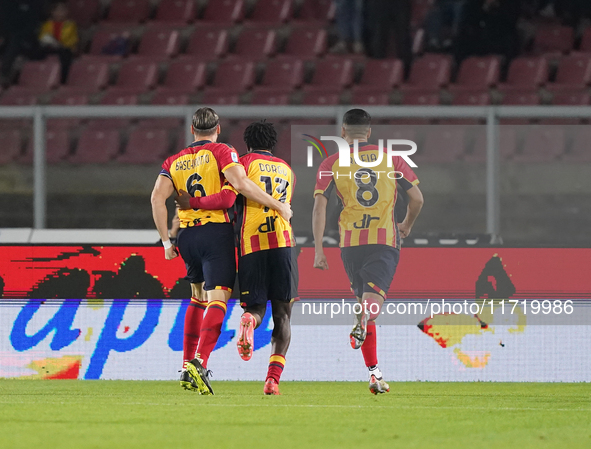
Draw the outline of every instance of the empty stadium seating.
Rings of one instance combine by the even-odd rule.
[[[162,0],[158,5],[155,20],[159,22],[174,24],[180,24],[189,23],[193,21],[197,13],[196,2],[193,0]]]
[[[223,56],[227,53],[229,46],[228,31],[215,26],[198,26],[192,35],[189,41],[186,53],[190,56],[202,61],[214,60]]]
[[[404,91],[438,91],[441,87],[445,86],[449,83],[451,76],[452,61],[450,55],[428,54],[413,62],[408,81],[400,87]]]
[[[304,91],[315,92],[341,92],[353,82],[353,63],[352,59],[331,57],[318,61],[315,65],[315,69],[310,84],[304,86]]]
[[[276,52],[277,36],[275,31],[273,30],[262,28],[246,28],[240,33],[231,56],[249,59],[259,59],[271,56]]]
[[[389,60],[373,60],[366,61],[363,73],[358,83],[353,86],[353,91],[357,93],[365,92],[374,93],[388,92],[403,82],[404,68],[402,61],[397,59]]]
[[[548,89],[552,91],[569,90],[580,90],[584,89],[591,84],[591,55],[572,55],[562,59],[559,64],[555,82],[547,86]]]
[[[180,40],[180,36],[177,30],[169,28],[166,26],[153,26],[147,29],[141,39],[138,50],[138,55],[152,57],[175,57],[179,50]]]
[[[235,23],[242,21],[245,13],[245,6],[243,0],[218,0],[214,2],[208,2],[203,15],[203,22],[211,24],[230,26]]]
[[[120,132],[117,128],[99,127],[90,126],[83,130],[80,136],[74,155],[68,159],[73,163],[81,164],[94,163],[106,163],[113,159],[119,151],[121,143],[120,138]]]
[[[564,54],[570,52],[574,46],[575,33],[573,28],[565,26],[550,25],[541,27],[537,30],[534,38],[533,51],[537,54],[553,54],[551,53]]]
[[[470,57],[463,61],[460,67],[459,73],[457,77],[456,83],[450,86],[451,92],[457,92],[463,90],[480,91],[484,91],[494,86],[499,82],[500,74],[500,62],[498,57]]]
[[[301,58],[311,58],[321,56],[326,52],[327,46],[327,31],[323,29],[309,27],[293,28],[292,31],[287,41],[284,51],[280,56],[293,56]]]
[[[150,13],[150,0],[112,0],[109,6],[109,9],[107,17],[107,21],[112,22],[126,23],[141,22],[145,21],[148,17]]]
[[[506,82],[498,86],[500,91],[504,91],[515,90],[536,89],[547,82],[549,73],[548,64],[546,58],[536,57],[520,57],[515,59],[511,62]]]
[[[293,0],[258,0],[255,5],[248,19],[250,22],[263,23],[267,23],[275,25],[286,22],[291,18],[293,11]]]

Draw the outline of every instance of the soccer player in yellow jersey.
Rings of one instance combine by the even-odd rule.
[[[291,209],[288,203],[281,202],[269,195],[247,177],[243,165],[239,163],[238,154],[230,145],[215,142],[220,132],[219,117],[211,108],[201,108],[194,113],[192,128],[195,141],[185,149],[165,161],[152,193],[152,207],[153,217],[164,247],[166,260],[178,257],[177,248],[187,267],[187,277],[192,287],[192,299],[185,318],[184,359],[180,385],[187,389],[198,391],[202,394],[213,394],[207,373],[207,362],[220,334],[228,300],[235,282],[236,268],[233,226],[225,208],[206,210],[197,208],[179,211],[180,231],[177,237],[177,247],[171,243],[168,237],[166,199],[176,191],[186,190],[191,196],[205,198],[232,188],[226,184],[226,179],[243,195],[268,207],[286,219],[291,219]]]
[[[297,297],[298,272],[294,238],[290,222],[264,205],[241,195],[236,201],[237,222],[236,227],[239,240],[239,255],[238,272],[242,306],[244,310],[240,323],[237,345],[238,351],[243,360],[251,360],[254,348],[254,329],[260,325],[265,314],[267,301],[271,301],[274,326],[271,340],[272,350],[264,390],[265,395],[278,395],[280,378],[285,364],[285,356],[289,346],[291,337],[290,319],[293,300]],[[295,184],[295,176],[290,166],[283,160],[274,156],[273,151],[277,141],[277,134],[273,124],[262,121],[249,124],[244,133],[244,140],[249,152],[240,159],[249,178],[261,189],[282,203],[290,204]],[[181,208],[198,207],[220,207],[234,201],[229,192],[225,191],[210,198],[189,198],[183,194],[178,200]]]
[[[393,156],[390,167],[385,156],[377,166],[370,168],[359,166],[352,154],[350,167],[340,167],[338,153],[324,160],[318,170],[313,215],[313,231],[315,242],[315,254],[314,267],[325,270],[329,268],[322,244],[325,227],[327,201],[333,189],[344,205],[339,220],[341,257],[353,291],[360,303],[364,305],[364,312],[357,317],[357,322],[350,335],[351,344],[354,349],[361,349],[365,363],[369,370],[369,389],[374,394],[389,392],[389,386],[383,379],[377,360],[375,320],[379,315],[388,290],[393,279],[399,259],[400,239],[408,236],[423,205],[423,197],[418,185],[418,179],[405,160],[398,156]],[[371,132],[371,118],[365,110],[352,109],[344,115],[341,135],[351,147],[353,154],[355,140],[357,142],[360,161],[378,161],[379,147],[368,143]],[[404,188],[409,198],[407,214],[403,222],[398,225],[394,212],[398,187]]]

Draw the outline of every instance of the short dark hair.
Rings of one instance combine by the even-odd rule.
[[[263,120],[256,122],[254,122],[247,126],[244,132],[243,138],[247,148],[254,150],[266,150],[273,151],[277,143],[277,132],[273,124],[265,121],[267,120]]]
[[[208,134],[213,133],[215,129],[219,123],[219,116],[212,108],[204,107],[199,109],[194,113],[192,123],[193,129],[196,134]]]
[[[351,109],[344,114],[343,119],[343,125],[348,126],[346,125],[357,126],[371,126],[371,117],[365,110],[361,109]]]

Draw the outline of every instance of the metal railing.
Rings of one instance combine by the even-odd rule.
[[[487,134],[486,205],[486,230],[492,237],[492,244],[500,240],[500,167],[499,134],[499,119],[506,118],[591,118],[591,107],[583,106],[487,106],[480,107],[448,106],[362,106],[375,118],[429,118],[434,119],[473,118],[486,120]],[[186,124],[186,142],[191,143],[193,138],[190,133],[191,117],[198,106],[25,106],[0,107],[0,118],[8,119],[25,118],[33,119],[34,147],[34,228],[41,229],[46,228],[46,200],[47,196],[45,144],[46,118],[108,118],[117,117],[148,118],[170,117],[183,118]],[[334,118],[339,124],[343,114],[353,106],[215,106],[220,117],[227,118],[261,117],[278,118]]]

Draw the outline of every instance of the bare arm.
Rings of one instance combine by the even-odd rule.
[[[172,181],[168,178],[164,176],[158,176],[151,197],[152,213],[155,224],[163,244],[169,242],[168,229],[168,221],[166,203],[167,198],[171,196],[174,191],[174,187]],[[167,249],[165,246],[165,258],[169,260],[174,258],[178,255],[173,245]]]
[[[242,165],[237,165],[229,168],[224,172],[224,174],[229,183],[240,193],[246,197],[264,206],[277,211],[285,220],[289,221],[292,217],[292,213],[290,205],[285,203],[280,202],[269,195],[247,177],[246,173]]]
[[[312,226],[313,224],[313,233],[315,245],[315,254],[314,267],[325,270],[329,269],[326,257],[323,250],[323,239],[326,223],[326,214],[328,199],[322,194],[315,195],[315,201],[313,211]]]
[[[404,238],[408,237],[415,222],[421,210],[424,203],[423,195],[418,186],[414,186],[407,191],[408,197],[408,202],[406,218],[403,222],[399,224],[399,229],[401,237]]]

